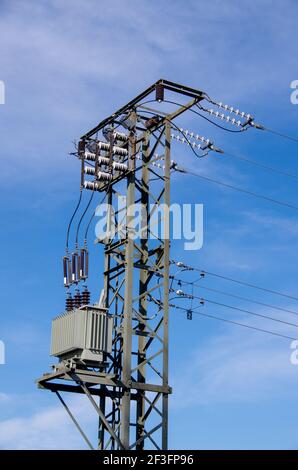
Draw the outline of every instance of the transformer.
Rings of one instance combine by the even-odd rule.
[[[106,354],[112,352],[112,332],[113,322],[112,317],[108,315],[107,309],[100,307],[87,305],[71,311],[66,312],[53,319],[52,324],[51,351],[51,355],[58,357],[60,362],[80,362],[87,364],[104,363]]]

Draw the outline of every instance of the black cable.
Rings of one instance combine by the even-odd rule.
[[[221,129],[232,133],[241,133],[247,130],[249,128],[243,128],[240,130],[233,130],[220,125],[217,123],[213,121],[197,111],[191,108],[189,108],[180,103],[173,101],[168,100],[164,100],[164,102],[165,102],[176,105],[182,107],[199,116],[203,118],[212,124]],[[195,106],[199,109],[201,109],[196,103]]]
[[[268,330],[256,327],[238,322],[221,317],[205,313],[194,311],[194,309],[193,308],[192,313],[209,318],[222,321],[231,324],[243,327],[257,331],[268,334],[280,337],[285,339],[296,340],[297,338],[292,337],[288,336]],[[186,312],[190,310],[182,307],[172,304],[169,306],[179,310],[183,310]]]
[[[234,158],[270,171],[273,172],[280,174],[284,176],[291,177],[297,179],[298,179],[298,175],[288,172],[282,170],[268,165],[266,165],[258,161],[239,155],[224,151],[223,149],[218,149],[221,151],[215,152],[216,155],[219,156],[218,154]],[[190,146],[193,148],[192,141],[188,140],[185,133],[181,130],[173,123],[173,124],[177,130],[181,133]],[[214,150],[212,147],[213,143],[211,143],[210,150]]]
[[[272,172],[278,173],[284,176],[291,177],[297,179],[298,179],[298,175],[281,170],[274,167],[269,166],[255,160],[244,157],[231,153],[223,151],[222,155],[228,156],[236,159],[244,161],[248,163],[262,168],[268,170]]]
[[[82,188],[80,188],[80,194],[78,202],[74,211],[69,222],[67,230],[66,241],[66,251],[68,251],[69,241],[69,235],[71,226],[74,218],[80,205],[82,198]]]
[[[276,168],[266,165],[255,160],[251,159],[225,151],[222,151],[221,155],[229,156],[246,162],[253,165],[257,166],[270,171],[273,172],[281,174],[281,175],[298,179],[298,175],[296,175],[292,173],[286,172]],[[189,110],[196,113],[197,114],[211,122],[215,125],[225,130],[232,132],[242,132],[240,131],[234,131],[223,127],[214,122],[202,115],[201,115],[190,108]],[[183,136],[187,141],[191,147],[192,149],[192,141],[188,140],[185,134],[172,122],[172,123],[175,127]],[[174,104],[176,102],[170,102]],[[176,103],[178,105],[180,103]],[[198,156],[197,153],[196,156]]]
[[[279,132],[265,127],[263,127],[264,130],[271,133],[281,137],[295,142],[298,143],[298,139],[294,137],[290,136],[287,135]]]
[[[285,308],[276,306],[258,301],[241,296],[223,291],[205,286],[201,284],[197,284],[194,282],[188,282],[181,279],[178,279],[174,277],[170,278],[182,284],[188,285],[212,292],[227,296],[238,299],[239,300],[243,300],[249,302],[266,307],[276,310],[281,311],[288,313],[295,314],[293,315],[298,315],[298,312],[293,311]]]
[[[156,102],[156,99],[150,99],[152,100],[147,100],[136,105],[135,104],[135,109],[139,107],[149,103]]]
[[[253,288],[269,293],[283,297],[293,300],[294,300],[298,301],[298,298],[295,297],[281,292],[266,288],[261,287],[257,285],[248,283],[244,281],[239,280],[222,275],[208,271],[203,270],[198,268],[190,267],[189,266],[190,269],[201,273],[205,275],[205,274],[209,275],[229,281],[234,282],[238,284],[243,285],[247,287]]]
[[[243,193],[275,204],[293,209],[298,210],[298,206],[293,205],[293,204],[278,200],[273,198],[258,194],[252,191],[243,189],[227,183],[208,177],[184,168],[179,169],[182,173],[189,174],[196,177],[200,178],[208,182],[212,183]]]
[[[289,322],[262,314],[254,312],[234,306],[214,301],[210,299],[205,299],[207,298],[203,297],[194,296],[194,298],[219,306],[237,311],[251,315],[266,319],[280,323],[290,326],[298,328],[298,324],[293,323]]]
[[[94,217],[96,212],[96,209],[95,209],[92,214],[87,225],[84,238],[85,240],[86,242],[88,237],[89,228]],[[101,205],[106,197],[107,193],[105,193],[103,197],[100,201],[98,205]]]
[[[235,133],[240,133],[248,130],[249,127],[241,127],[243,128],[239,130],[235,130],[224,127],[213,121],[202,114],[197,112],[196,112],[198,115],[206,120],[217,127],[228,132]],[[206,109],[201,106],[197,104],[195,106],[199,109],[204,111],[207,112],[208,112]]]
[[[171,122],[171,125],[175,127],[175,129],[179,131],[179,133],[181,133],[187,142],[188,142],[189,146],[193,152],[196,156],[198,158],[202,158],[206,156],[208,152],[204,153],[203,155],[199,155],[194,149],[191,142],[179,128],[174,122]],[[209,147],[206,147],[206,151],[208,148]]]
[[[78,244],[79,232],[81,224],[89,208],[94,196],[95,191],[93,190],[88,202],[84,211],[82,214],[77,227],[76,236],[76,244]]]

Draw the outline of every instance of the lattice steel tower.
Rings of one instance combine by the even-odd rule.
[[[168,381],[168,361],[169,341],[168,330],[169,308],[169,256],[170,244],[169,235],[170,175],[175,164],[171,159],[171,132],[174,119],[203,99],[203,92],[164,80],[160,80],[80,138],[76,155],[81,162],[81,191],[86,190],[103,193],[109,206],[106,218],[107,237],[98,240],[104,251],[103,288],[100,303],[91,304],[87,293],[77,293],[73,298],[69,294],[66,312],[53,320],[52,339],[52,355],[59,357],[59,363],[54,366],[54,372],[44,375],[37,381],[38,386],[55,392],[89,446],[93,446],[62,397],[61,392],[83,393],[89,398],[99,416],[98,449],[140,449],[147,448],[168,449],[168,398],[171,391]],[[67,289],[76,288],[88,279],[88,251],[85,245],[64,256],[64,279]],[[146,107],[154,100],[156,108],[162,108],[166,93],[173,97],[177,93],[191,99],[171,112]],[[135,213],[130,208],[141,207],[141,227],[135,227]],[[159,216],[163,217],[162,234],[156,231]]]

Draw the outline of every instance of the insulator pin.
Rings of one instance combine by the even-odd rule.
[[[71,266],[71,281],[75,283],[78,282],[78,272],[79,258],[78,253],[74,252],[76,253],[72,253]]]
[[[73,299],[70,292],[69,294],[68,292],[66,299],[66,303],[65,308],[66,306],[66,311],[70,311],[73,310]]]
[[[78,289],[75,291],[74,300],[74,306],[75,308],[79,308],[81,305],[81,295]]]
[[[128,152],[128,150],[122,147],[117,146],[113,146],[113,154],[117,155],[126,156],[127,156]],[[109,151],[110,149],[110,143],[99,141],[95,144],[97,150]]]
[[[90,293],[88,289],[87,290],[87,286],[86,285],[82,293],[81,298],[81,303],[82,305],[86,305],[90,304]]]
[[[70,283],[71,283],[71,279],[69,267],[69,258],[70,257],[67,256],[63,257],[63,267],[64,285],[65,287],[69,287]]]
[[[79,278],[85,281],[88,276],[88,252],[86,248],[82,248],[80,251],[80,259],[79,274]]]

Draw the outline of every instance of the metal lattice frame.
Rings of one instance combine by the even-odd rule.
[[[93,405],[99,417],[98,449],[142,449],[147,448],[168,449],[168,396],[171,392],[168,382],[169,250],[169,212],[165,209],[170,207],[171,133],[171,121],[202,99],[202,92],[161,80],[82,137],[81,142],[85,143],[106,125],[113,126],[121,113],[127,112],[132,125],[129,130],[126,184],[125,236],[118,237],[116,232],[113,239],[104,241],[104,278],[105,306],[114,319],[113,340],[113,350],[107,359],[108,367],[97,372],[77,367],[61,367],[53,373],[44,375],[38,382],[39,387],[49,389],[55,392],[90,448],[91,444],[59,393],[63,391],[85,394]],[[141,112],[149,108],[135,105],[159,86],[192,97],[191,101],[170,114],[158,113],[159,119],[147,126]],[[116,178],[101,187],[107,194],[107,202],[113,207],[117,222],[123,217],[123,211],[117,212],[117,195],[123,191],[123,178]],[[134,203],[141,203],[144,209],[141,237],[134,238],[134,220],[129,209]],[[153,215],[163,204],[163,234],[156,234],[152,226]],[[162,170],[151,164],[162,159]]]

